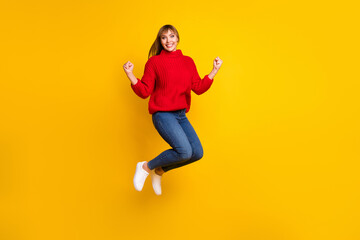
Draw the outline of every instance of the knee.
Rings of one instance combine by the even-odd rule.
[[[195,150],[194,149],[192,159],[197,160],[201,159],[203,156],[204,155],[203,150],[202,148],[199,148]]]
[[[191,147],[187,148],[184,148],[179,155],[180,159],[180,161],[186,161],[192,158],[193,153]]]

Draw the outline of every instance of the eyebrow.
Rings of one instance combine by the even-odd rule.
[[[167,36],[164,34],[160,35],[163,36]],[[173,33],[169,34],[171,35],[175,34]]]

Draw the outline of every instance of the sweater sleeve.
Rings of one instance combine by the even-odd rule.
[[[194,92],[198,95],[202,94],[208,90],[212,84],[214,79],[210,79],[206,74],[202,80],[200,76],[199,75],[196,66],[193,60],[192,59],[193,70],[192,87],[191,87],[193,92]]]
[[[134,86],[131,82],[131,87],[136,94],[140,97],[145,99],[146,98],[151,94],[154,88],[156,76],[155,71],[153,64],[154,63],[150,60],[151,58],[145,63],[144,73],[141,79],[141,80],[137,77],[138,81]]]

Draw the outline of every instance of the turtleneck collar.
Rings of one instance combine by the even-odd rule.
[[[181,50],[179,49],[178,49],[174,51],[170,52],[164,49],[160,52],[160,55],[168,57],[176,57],[181,56],[183,55]]]

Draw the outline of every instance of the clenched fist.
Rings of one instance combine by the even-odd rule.
[[[126,62],[123,66],[124,70],[126,74],[132,73],[134,66],[129,60],[128,62]]]
[[[217,72],[221,66],[223,62],[219,57],[216,57],[214,60],[213,65],[213,67]]]

